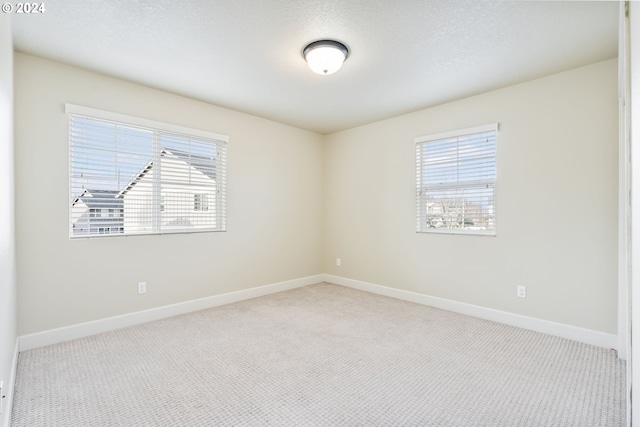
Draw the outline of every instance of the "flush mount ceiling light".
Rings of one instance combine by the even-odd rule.
[[[340,69],[343,63],[349,55],[349,49],[343,44],[334,40],[320,40],[308,44],[303,50],[303,55],[312,71],[318,74],[325,75],[333,74]]]

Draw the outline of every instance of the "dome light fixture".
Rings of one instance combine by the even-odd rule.
[[[346,45],[334,40],[319,40],[308,44],[303,50],[303,55],[306,61],[313,72],[322,75],[327,75],[332,74],[339,70],[349,55],[349,50]]]

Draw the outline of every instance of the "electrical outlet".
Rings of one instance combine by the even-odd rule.
[[[520,285],[518,285],[517,288],[517,297],[522,298],[526,298],[526,286]]]
[[[138,285],[138,294],[142,294],[146,293],[146,282],[139,282]]]
[[[341,265],[341,260],[340,258],[336,258],[336,266],[340,267]]]

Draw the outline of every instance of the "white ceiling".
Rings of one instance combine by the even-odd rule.
[[[330,133],[617,56],[618,1],[560,2],[437,0],[218,0],[205,1],[149,0],[46,0],[44,15],[11,15],[16,50],[67,63],[321,133]],[[308,42],[329,37],[347,44],[352,52],[340,71],[327,77],[312,73],[302,57],[301,51]]]

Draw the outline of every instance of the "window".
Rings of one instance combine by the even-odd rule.
[[[498,123],[473,128],[416,138],[416,170],[417,232],[436,232],[495,235],[496,141]]]
[[[194,210],[197,211],[208,211],[208,194],[204,193],[205,194],[195,194],[194,197]]]
[[[69,122],[70,224],[70,238],[106,235],[156,234],[182,232],[226,231],[226,147],[229,137],[211,133],[68,104],[66,110]]]

